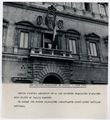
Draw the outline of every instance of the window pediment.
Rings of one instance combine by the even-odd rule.
[[[26,29],[24,28],[28,29],[29,28],[34,29],[35,28],[34,24],[30,23],[32,22],[26,21],[21,21],[16,23],[15,23],[18,29],[19,28],[23,28]]]
[[[99,42],[100,36],[94,33],[90,33],[86,35],[85,36],[86,40],[98,40]]]
[[[80,33],[76,30],[72,29],[68,29],[67,31],[67,35],[68,33],[71,34],[80,35]]]
[[[77,31],[73,29],[70,29],[66,31],[66,36],[69,37],[74,37],[79,38],[80,37],[80,33]]]
[[[97,3],[103,5],[104,6],[108,6],[108,3],[106,2],[102,2],[104,3]]]

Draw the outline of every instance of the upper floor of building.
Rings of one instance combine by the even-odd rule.
[[[55,4],[55,6],[52,10],[56,7],[55,18],[54,20],[53,14],[49,14],[49,7],[54,3],[22,3],[4,3],[3,24],[3,53],[6,54],[22,55],[26,56],[35,57],[42,57],[55,59],[72,60],[78,60],[89,61],[102,62],[107,63],[108,53],[107,54],[108,48],[108,23],[101,18],[103,16],[100,16],[100,21],[99,19],[89,18],[87,17],[85,12],[82,10],[85,17],[81,17],[74,15],[72,15],[65,13],[58,12],[57,4]],[[39,4],[43,6],[48,5],[48,6],[45,10],[45,7],[39,7],[38,8]],[[99,5],[101,4],[95,3],[88,3],[91,5]],[[86,3],[75,3],[75,5],[78,4],[84,5]],[[87,10],[87,13],[92,15],[90,11]],[[106,6],[106,4],[103,5]],[[60,4],[59,2],[58,5]],[[71,5],[73,4],[72,2]]]
[[[105,21],[107,22],[108,14],[109,14],[108,11],[108,3],[103,3],[97,2],[99,3],[94,2],[90,3],[92,2],[35,2],[37,3],[33,2],[29,2],[28,4],[27,2],[27,5],[35,7],[35,6],[41,8],[41,9],[45,9],[45,8],[47,9],[50,5],[54,5],[58,13],[63,14],[67,14],[74,15],[82,17],[85,17],[93,19]]]
[[[10,2],[4,2],[4,6],[6,3],[6,5],[10,5],[27,9],[36,10],[38,9],[44,12],[47,11],[48,7],[51,5],[53,5],[56,9],[56,14],[60,16],[65,15],[71,16],[72,15],[76,17],[76,16],[82,18],[88,18],[94,20],[99,20],[103,21],[108,22],[108,3],[100,2],[96,3],[98,2],[12,2],[14,3]]]

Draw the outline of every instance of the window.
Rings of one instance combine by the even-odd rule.
[[[106,15],[106,11],[105,6],[104,4],[98,4],[99,6],[99,11],[101,15]]]
[[[100,36],[94,33],[92,33],[85,35],[85,36],[87,44],[87,52],[90,60],[92,57],[92,61],[94,58],[94,60],[98,60],[99,62],[100,58]]]
[[[60,44],[61,46],[60,41],[61,43],[60,36],[56,35],[55,34],[54,42],[53,39],[53,34],[49,33],[43,33],[42,41],[41,45],[43,48],[54,49],[60,49]]]
[[[76,54],[76,41],[74,40],[69,40],[69,50],[74,54]]]
[[[18,48],[23,48],[27,49],[28,48],[33,47],[34,39],[35,39],[34,36],[35,31],[35,27],[31,22],[27,21],[21,21],[17,23],[15,23],[16,27],[15,32],[15,37],[14,46]],[[37,37],[36,38],[37,40]]]
[[[92,56],[97,56],[97,54],[96,43],[94,42],[90,42],[90,47],[89,45],[90,49],[90,53],[88,53]]]
[[[84,3],[85,11],[86,11],[90,12],[91,10],[91,4],[89,3]]]
[[[3,27],[3,45],[6,41],[7,31],[7,28],[5,27]]]
[[[71,5],[72,3],[72,8],[76,8],[76,3],[72,2]]]
[[[7,32],[8,22],[5,20],[3,20],[3,29],[2,33],[3,45],[6,43]]]
[[[69,7],[72,7],[72,3],[70,2],[65,2],[65,5]]]
[[[29,40],[29,33],[27,32],[22,32],[21,30],[20,37],[20,46],[18,47],[23,48],[28,48]]]
[[[80,50],[79,45],[80,47],[80,33],[77,31],[73,29],[68,29],[66,32],[65,39],[66,37],[65,41],[66,39],[65,44],[66,50],[71,52],[71,54],[76,54],[72,56],[77,56],[79,54]]]
[[[43,46],[44,48],[48,48],[51,49],[52,47],[52,41],[53,37],[52,34],[45,33],[44,36],[44,41],[43,39],[44,45]]]

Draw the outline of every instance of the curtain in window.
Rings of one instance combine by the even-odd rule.
[[[28,48],[29,40],[29,33],[21,32],[20,37],[20,48]]]
[[[69,40],[69,46],[70,52],[71,50],[73,54],[76,54],[76,41],[74,40]]]
[[[93,56],[97,56],[96,43],[90,43],[90,54]]]

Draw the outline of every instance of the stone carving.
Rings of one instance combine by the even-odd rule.
[[[58,23],[58,28],[61,29],[63,28],[63,20],[59,20]]]
[[[48,11],[45,19],[45,23],[48,27],[48,28],[53,30],[55,25],[56,15],[56,9],[52,4],[49,8],[48,6]]]
[[[36,21],[37,23],[37,25],[41,25],[43,23],[43,19],[42,16],[38,16]]]

